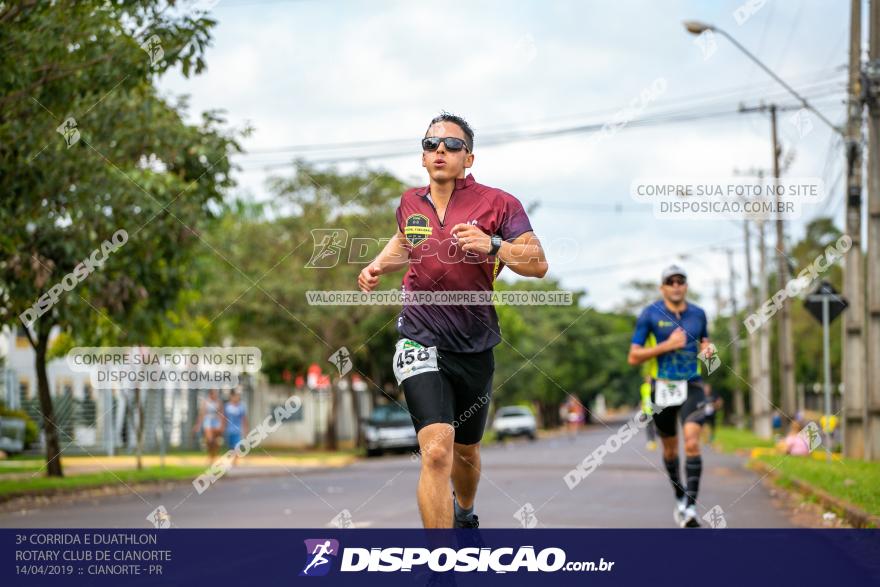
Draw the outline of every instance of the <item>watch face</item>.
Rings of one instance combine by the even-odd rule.
[[[490,254],[496,254],[500,248],[502,243],[501,237],[497,235],[491,236],[491,247]]]

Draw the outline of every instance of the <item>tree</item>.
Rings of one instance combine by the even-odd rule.
[[[280,381],[283,371],[304,372],[311,363],[318,363],[326,370],[335,370],[326,360],[343,346],[349,350],[354,371],[362,375],[374,393],[383,393],[383,384],[391,378],[390,355],[395,343],[394,319],[401,308],[393,306],[356,306],[309,305],[306,295],[310,291],[356,290],[357,276],[365,264],[372,260],[395,230],[394,205],[406,187],[398,179],[382,171],[357,170],[344,174],[332,169],[320,170],[299,161],[291,176],[273,178],[269,183],[274,195],[272,210],[237,203],[230,206],[211,230],[210,239],[231,242],[224,261],[204,250],[201,257],[203,298],[198,312],[216,317],[218,330],[234,339],[237,344],[261,347],[264,370],[273,381]],[[336,413],[331,413],[327,426],[329,447],[336,445]],[[381,287],[395,290],[401,274],[386,276]],[[336,384],[330,389],[332,412],[338,407]]]
[[[62,476],[59,439],[46,372],[48,341],[54,327],[71,334],[80,344],[142,344],[162,328],[162,324],[191,279],[186,269],[200,238],[200,228],[221,202],[224,189],[232,185],[228,155],[238,149],[233,134],[223,130],[223,119],[215,112],[206,113],[198,126],[184,123],[185,100],[172,104],[158,96],[153,80],[167,70],[179,66],[185,75],[204,69],[203,54],[213,22],[202,14],[180,13],[174,1],[143,0],[111,2],[5,2],[0,9],[0,79],[7,91],[0,101],[0,171],[6,188],[0,198],[0,221],[5,228],[0,239],[0,323],[11,326],[21,321],[36,355],[35,364],[46,445],[47,474]]]

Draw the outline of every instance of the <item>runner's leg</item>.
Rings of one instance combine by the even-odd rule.
[[[454,432],[453,419],[454,400],[451,381],[443,371],[433,371],[416,375],[404,380],[402,385],[407,404],[416,431],[421,453],[421,468],[417,491],[417,500],[423,524],[427,528],[451,528],[452,516],[450,477],[452,470]]]
[[[700,453],[700,445],[701,425],[694,422],[685,422],[683,426],[684,430],[686,462],[685,466],[686,470],[686,476],[688,505],[694,505],[696,501],[702,469],[702,461]]]
[[[676,499],[681,499],[685,494],[684,487],[681,482],[680,475],[680,463],[678,453],[678,443],[677,436],[661,436],[663,451],[663,460],[670,482],[672,485],[675,493]]]
[[[700,453],[700,441],[702,430],[702,425],[705,419],[705,395],[702,384],[696,381],[691,381],[688,386],[688,397],[680,412],[684,438],[686,462],[685,466],[686,472],[687,495],[689,507],[695,505],[702,471],[702,461]]]
[[[662,441],[662,453],[664,465],[677,500],[681,500],[685,494],[680,478],[680,467],[676,420],[679,411],[679,407],[667,407],[654,412],[653,419],[656,430]],[[652,389],[652,403],[654,398]]]
[[[457,522],[456,527],[460,527],[461,522],[478,520],[473,513],[474,503],[481,473],[481,465],[479,447],[487,421],[492,392],[492,377],[494,369],[493,351],[490,349],[484,352],[465,355],[455,355],[454,360],[448,360],[444,365],[455,386],[455,436],[452,481],[455,491],[455,515]],[[447,352],[447,359],[453,358]]]
[[[453,446],[454,430],[450,424],[436,423],[427,425],[419,431],[418,436],[422,459],[422,463],[417,492],[417,499],[424,528],[452,528],[453,511],[449,481],[453,466]]]
[[[455,496],[459,506],[467,511],[473,507],[481,472],[481,466],[479,444],[467,445],[455,443],[452,471],[452,481],[455,492]]]

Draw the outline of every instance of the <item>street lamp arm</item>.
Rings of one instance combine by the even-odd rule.
[[[755,56],[732,36],[722,29],[711,25],[686,20],[685,25],[687,30],[693,34],[699,34],[704,31],[709,30],[724,36],[764,71],[784,87],[788,91],[800,101],[803,107],[815,113],[823,122],[840,135],[845,136],[844,131],[832,123],[827,117],[814,107],[802,96],[793,88]]]

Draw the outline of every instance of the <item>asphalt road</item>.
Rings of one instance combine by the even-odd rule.
[[[231,475],[198,495],[190,484],[179,484],[165,490],[134,491],[121,495],[52,503],[30,509],[0,514],[0,527],[45,528],[113,528],[152,527],[146,517],[161,504],[168,512],[174,528],[272,528],[349,526],[392,528],[421,526],[414,494],[420,465],[410,455],[396,455],[360,461],[345,468],[290,472],[270,477],[238,477]],[[562,477],[611,435],[620,424],[592,427],[576,437],[545,438],[532,442],[517,440],[483,449],[483,475],[475,507],[483,528],[528,527],[673,528],[674,498],[658,451],[648,452],[643,434],[630,440],[571,491]],[[743,468],[744,458],[706,450],[698,509],[701,516],[718,506],[728,527],[780,528],[793,526],[786,513],[777,506],[757,474]]]

